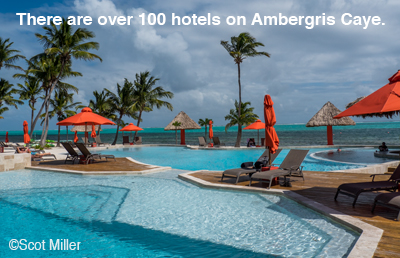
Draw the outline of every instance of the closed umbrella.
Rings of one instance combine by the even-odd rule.
[[[75,143],[78,142],[79,139],[77,135],[77,131],[75,131],[74,140]]]
[[[269,151],[269,161],[271,165],[271,154],[275,153],[279,146],[279,139],[273,126],[275,125],[276,121],[275,113],[274,111],[273,104],[274,104],[270,96],[271,95],[265,95],[264,100],[264,109],[265,131],[265,137],[266,147],[268,147]]]
[[[209,122],[209,132],[210,144],[211,142],[213,137],[213,133],[212,124],[213,123],[211,119]]]
[[[96,137],[96,133],[95,126],[96,125],[92,124],[92,128],[91,137],[94,138]]]
[[[29,128],[28,130],[28,122],[26,121],[24,121],[23,124],[24,139],[24,143],[27,144],[30,142],[30,138],[28,132]]]
[[[9,142],[8,131],[6,133],[5,142],[8,143]]]
[[[259,130],[261,129],[265,129],[265,123],[263,123],[259,118],[257,121],[242,129],[247,130],[258,130],[258,136],[257,145],[259,145]]]

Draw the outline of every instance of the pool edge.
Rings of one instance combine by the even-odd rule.
[[[236,190],[255,193],[271,193],[283,195],[297,202],[326,216],[331,219],[360,233],[360,236],[351,250],[348,257],[352,258],[361,257],[373,257],[384,231],[377,227],[371,225],[351,216],[322,205],[322,204],[300,195],[289,190],[282,190],[270,189],[270,190],[245,186],[218,184],[213,183],[191,176],[191,174],[199,172],[206,172],[209,170],[199,170],[180,174],[177,176],[183,180],[198,186],[206,188],[228,190]]]

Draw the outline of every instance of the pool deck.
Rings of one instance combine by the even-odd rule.
[[[338,186],[343,183],[347,183],[367,181],[371,180],[370,176],[365,174],[345,173],[316,172],[312,171],[304,171],[305,182],[300,178],[291,178],[292,187],[284,187],[277,185],[270,188],[277,190],[289,190],[293,192],[341,213],[351,216],[371,225],[384,230],[383,234],[376,249],[373,257],[400,257],[400,222],[394,220],[397,216],[398,212],[378,205],[372,215],[371,210],[373,201],[377,193],[363,193],[360,196],[354,209],[352,206],[353,199],[344,195],[339,195],[336,202],[333,200]],[[221,171],[200,171],[189,174],[192,176],[212,184],[230,186],[234,185],[236,179],[232,178],[224,178],[224,182],[220,182],[222,173]],[[251,187],[244,187],[248,190],[263,189],[267,187],[267,183],[254,182]],[[249,182],[247,176],[242,176],[237,186],[248,186]]]

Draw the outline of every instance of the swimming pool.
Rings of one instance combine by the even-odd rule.
[[[249,161],[256,161],[264,151],[264,149],[256,149],[252,148],[242,149],[218,149],[212,150],[196,149],[192,149],[181,147],[168,147],[159,146],[155,147],[141,147],[112,149],[101,151],[101,153],[108,154],[112,154],[118,157],[130,157],[141,162],[154,165],[165,166],[169,166],[176,169],[190,170],[192,171],[205,169],[206,170],[224,170],[239,167],[241,163]],[[352,169],[363,167],[373,164],[365,161],[372,161],[378,163],[393,161],[387,159],[375,158],[373,154],[374,149],[370,148],[360,148],[353,152],[361,151],[360,154],[354,155],[349,158],[345,161],[330,159],[330,156],[337,156],[328,154],[324,157],[320,157],[318,153],[323,153],[336,152],[336,149],[328,148],[323,149],[315,148],[310,150],[302,165],[304,166],[304,170],[313,171],[328,171]],[[273,163],[280,164],[289,151],[289,149],[283,149]],[[343,158],[349,153],[347,149],[343,149]]]
[[[360,235],[297,203],[279,195],[255,194],[239,192],[203,189],[177,179],[177,175],[183,171],[176,170],[144,176],[81,176],[49,172],[23,170],[0,173],[0,215],[1,238],[0,257],[51,256],[68,257],[238,257],[343,257],[348,253]],[[11,239],[24,239],[35,242],[63,239],[81,243],[81,249],[77,251],[42,251],[10,251],[8,244]]]

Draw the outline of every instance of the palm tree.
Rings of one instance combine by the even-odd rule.
[[[0,79],[0,115],[9,110],[9,108],[7,107],[3,107],[3,105],[12,106],[13,106],[17,109],[18,109],[18,105],[24,105],[23,101],[18,100],[13,98],[12,94],[16,94],[17,90],[13,88],[13,84],[10,84],[7,80],[3,79]],[[1,115],[0,119],[4,119]]]
[[[57,79],[61,66],[59,61],[57,61],[58,57],[52,56],[42,56],[39,58],[35,58],[28,62],[28,69],[22,74],[16,74],[12,77],[28,80],[33,77],[41,82],[41,87],[44,93],[42,99],[46,99],[46,98],[50,93],[51,86]],[[42,105],[32,123],[31,128],[31,132],[30,137],[31,137],[37,122],[42,116],[43,109],[45,108],[47,114],[49,107],[46,101],[43,101]],[[80,72],[71,71],[71,65],[70,63],[64,68],[64,73],[61,79],[73,76],[73,77],[82,76]],[[58,80],[56,87],[61,88],[65,90],[74,90],[77,94],[78,89],[70,84],[64,83]],[[46,121],[45,125],[42,129],[42,137],[47,138],[48,121]]]
[[[102,90],[101,94],[97,91],[93,91],[93,94],[95,98],[94,100],[90,100],[89,105],[93,112],[110,119],[115,120],[115,115],[111,113],[110,108],[109,102],[107,100],[107,95],[105,91],[106,90]],[[99,125],[97,135],[100,135],[101,125]]]
[[[241,104],[240,115],[239,114],[239,104],[236,100],[235,103],[235,109],[231,109],[229,115],[225,116],[225,120],[228,120],[229,122],[225,127],[225,131],[226,131],[231,127],[235,125],[246,125],[250,124],[254,122],[258,119],[258,115],[253,113],[254,108],[249,106],[252,104],[250,102],[246,102]],[[242,129],[241,131],[241,127],[238,133],[240,138],[238,139],[241,139]]]
[[[150,72],[146,71],[139,74],[136,74],[136,78],[134,82],[134,91],[135,107],[139,113],[137,125],[139,127],[141,120],[142,113],[143,111],[147,112],[152,111],[154,106],[155,106],[159,109],[164,106],[168,108],[169,110],[173,111],[173,106],[168,102],[161,100],[161,98],[167,98],[171,99],[174,95],[172,92],[166,91],[161,86],[155,87],[155,85],[159,79],[152,76],[150,78]],[[136,130],[134,137],[138,134]]]
[[[112,145],[116,144],[118,137],[119,128],[121,123],[122,117],[126,115],[135,118],[136,116],[135,101],[133,97],[133,84],[125,78],[124,84],[122,87],[117,82],[117,92],[116,94],[107,89],[105,89],[108,100],[109,105],[111,110],[115,112],[117,116],[116,118],[117,128],[116,135]]]
[[[201,126],[205,126],[205,137],[205,141],[207,141],[206,139],[208,138],[207,135],[207,126],[208,126],[210,121],[212,121],[212,119],[205,118],[203,121],[203,119],[199,119],[198,124]]]
[[[10,42],[10,38],[3,40],[0,36],[0,71],[2,67],[4,67],[8,69],[12,68],[22,70],[24,70],[19,66],[12,64],[20,58],[25,59],[24,55],[14,54],[20,52],[19,50],[11,49],[11,47],[14,42]]]
[[[67,20],[63,18],[63,20],[58,29],[54,23],[49,26],[44,26],[45,36],[38,33],[35,34],[43,45],[45,49],[44,53],[35,56],[30,60],[36,60],[41,58],[44,56],[51,56],[55,57],[59,68],[57,76],[50,84],[49,89],[45,96],[44,102],[46,105],[45,120],[46,120],[45,124],[48,124],[49,100],[53,91],[60,80],[65,74],[66,68],[72,64],[72,59],[75,59],[89,61],[97,59],[103,61],[100,57],[87,51],[100,48],[98,42],[85,42],[85,41],[95,37],[94,33],[86,29],[79,28],[73,31],[72,25],[68,24]],[[40,145],[43,146],[47,135],[47,126],[45,132],[41,138]]]
[[[239,97],[239,102],[238,106],[241,106],[242,101],[241,98],[241,91],[240,68],[240,64],[248,57],[261,56],[265,56],[270,57],[270,54],[266,52],[259,52],[255,49],[260,46],[264,46],[264,44],[256,41],[257,40],[245,31],[237,36],[231,37],[231,42],[225,41],[221,41],[221,45],[227,50],[231,57],[233,57],[235,64],[237,64],[238,72]],[[238,124],[238,133],[236,142],[234,147],[240,147],[241,135],[242,124]],[[239,118],[241,115],[241,110],[239,110]]]
[[[175,122],[171,124],[174,126],[175,126],[176,142],[175,144],[177,144],[177,127],[181,125],[181,122],[175,121]]]
[[[81,102],[73,102],[73,94],[68,94],[66,91],[57,89],[54,93],[54,98],[50,99],[50,104],[53,109],[54,110],[49,111],[49,118],[52,118],[56,116],[57,116],[58,123],[59,122],[67,118],[76,114],[76,111],[69,110],[72,108],[77,108],[77,105],[81,104]],[[60,145],[60,124],[58,127],[58,136],[57,147],[61,146]]]
[[[42,86],[41,88],[40,82],[37,78],[30,76],[29,75],[23,85],[19,83],[17,84],[20,88],[17,93],[21,94],[20,95],[20,100],[28,100],[29,106],[31,109],[31,124],[30,137],[32,137],[34,127],[33,123],[35,107],[35,103],[37,102],[38,96],[42,91]]]

